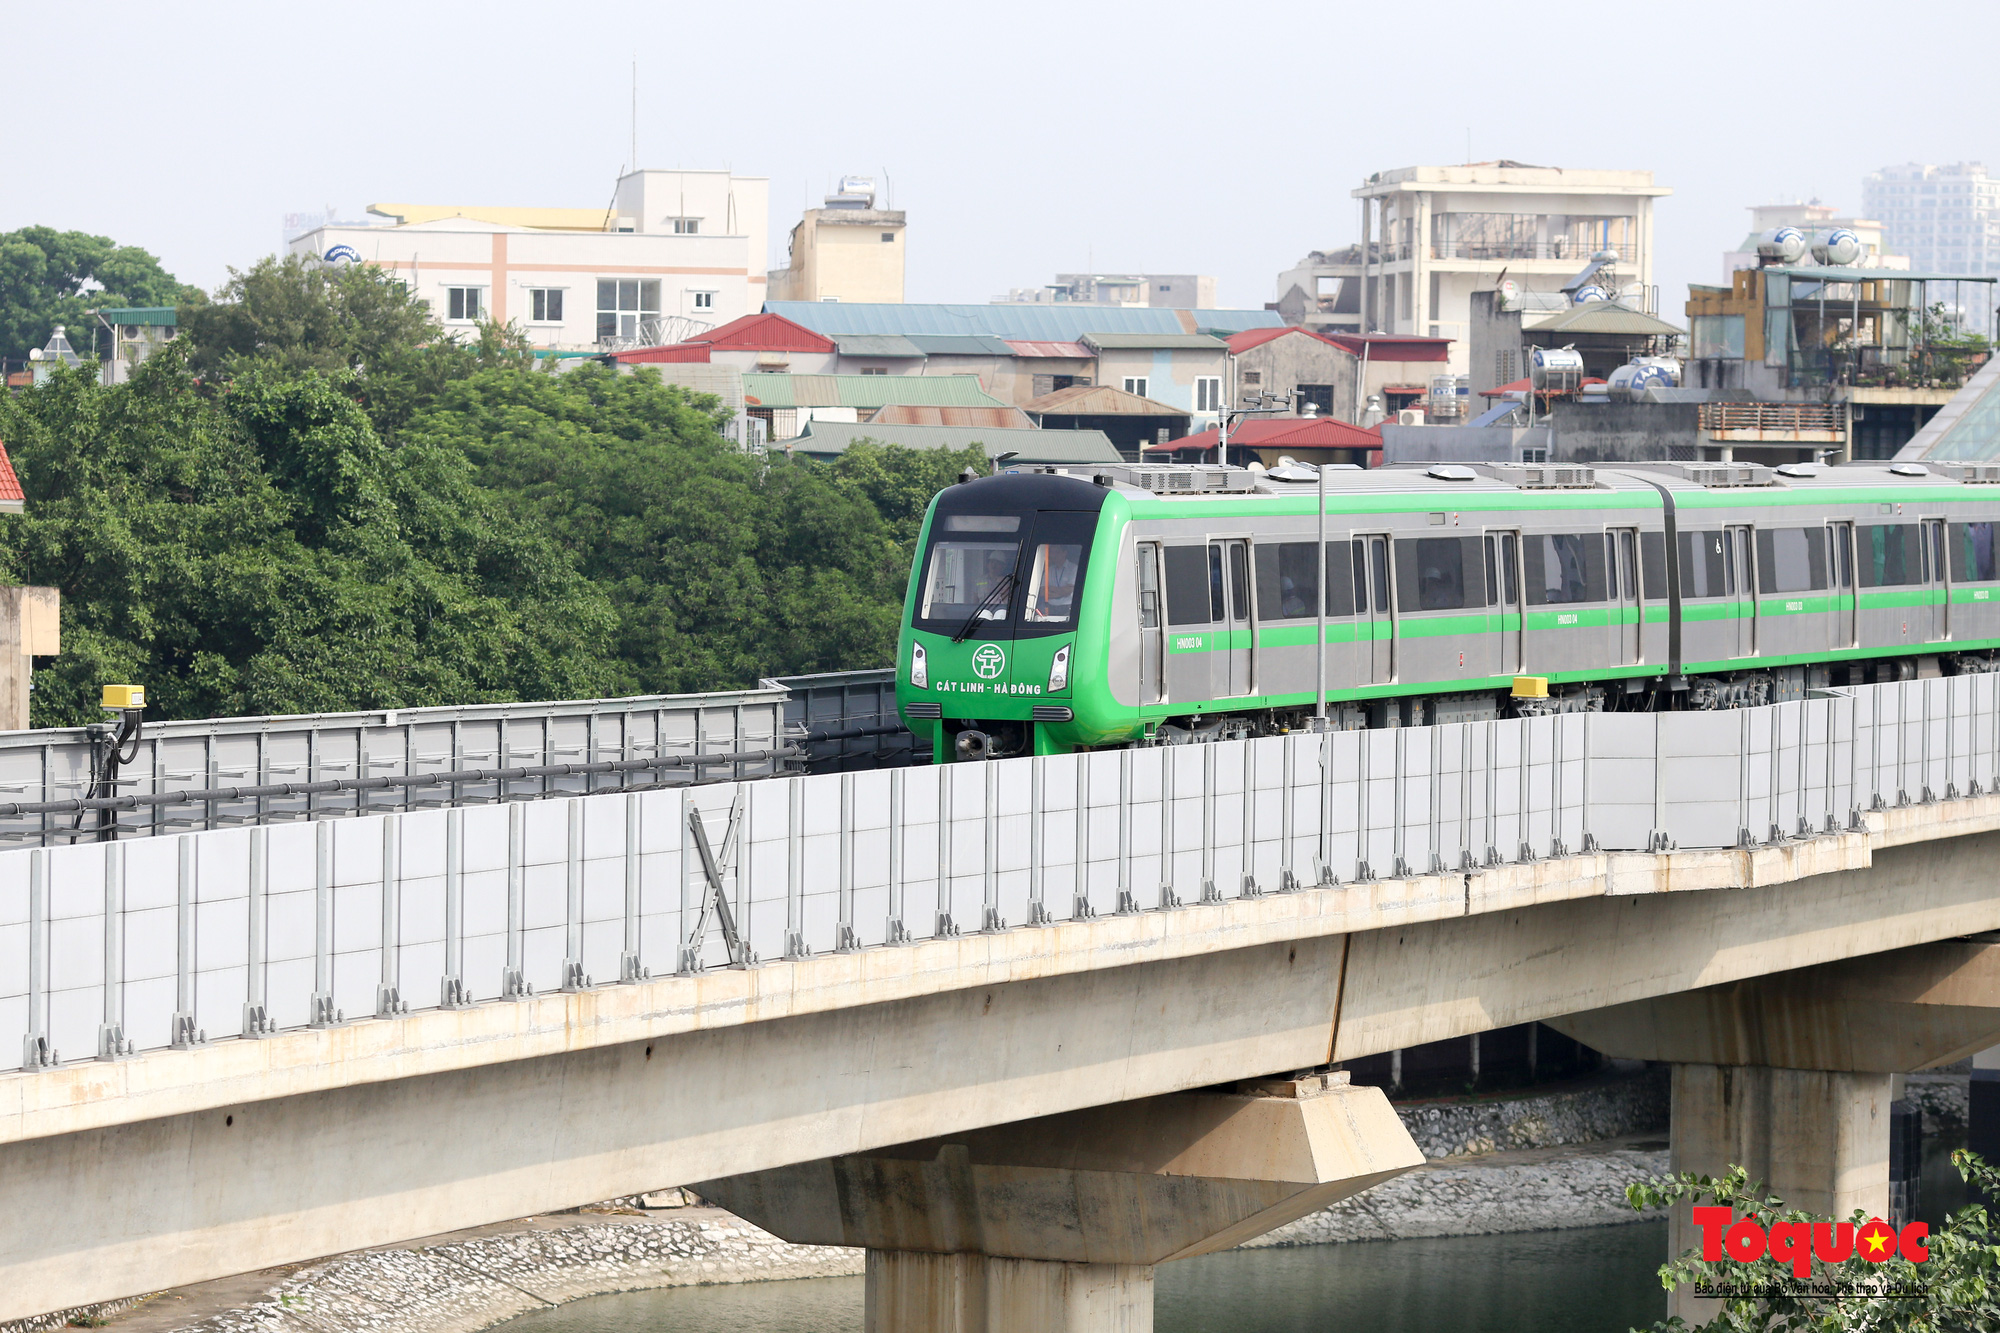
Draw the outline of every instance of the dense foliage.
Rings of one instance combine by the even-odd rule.
[[[768,675],[888,664],[916,529],[931,495],[979,456],[859,445],[834,464],[744,454],[720,436],[716,401],[658,380],[590,364],[561,374],[542,368],[507,331],[490,327],[471,345],[450,340],[401,286],[366,268],[327,270],[287,260],[237,274],[212,303],[182,312],[183,334],[121,386],[102,388],[88,365],[0,401],[0,429],[29,498],[25,517],[0,519],[0,581],[57,585],[63,597],[63,655],[38,664],[33,714],[37,726],[94,721],[97,684],[112,680],[146,683],[156,716],[231,715],[730,688]]]
[[[0,361],[23,361],[31,349],[46,345],[53,325],[66,325],[72,344],[80,354],[89,355],[94,317],[87,313],[90,309],[125,306],[170,306],[201,298],[198,291],[182,287],[149,252],[133,247],[120,247],[108,238],[35,226],[0,234]]]
[[[1929,1256],[1918,1263],[1899,1255],[1870,1263],[1855,1245],[1852,1256],[1830,1262],[1811,1253],[1831,1235],[1810,1236],[1813,1223],[1825,1228],[1830,1220],[1786,1208],[1783,1200],[1768,1196],[1738,1167],[1719,1180],[1686,1172],[1628,1185],[1627,1200],[1638,1209],[1709,1204],[1731,1209],[1736,1218],[1753,1220],[1778,1243],[1779,1227],[1805,1228],[1786,1239],[1810,1252],[1789,1262],[1767,1253],[1748,1261],[1703,1259],[1699,1246],[1659,1270],[1665,1288],[1696,1287],[1740,1293],[1719,1301],[1717,1314],[1700,1328],[1707,1333],[1984,1333],[2000,1330],[2000,1234],[1985,1206],[1975,1203],[1952,1215],[1942,1229],[1925,1238]],[[2000,1171],[1961,1149],[1951,1159],[1963,1178],[1988,1198],[2000,1197]],[[1655,1325],[1655,1333],[1676,1333],[1688,1326],[1679,1316]],[[1858,1210],[1849,1221],[1858,1229],[1868,1221]]]

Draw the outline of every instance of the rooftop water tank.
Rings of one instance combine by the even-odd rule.
[[[1648,388],[1655,387],[1670,388],[1679,386],[1681,371],[1680,363],[1672,358],[1660,357],[1641,357],[1613,371],[1607,384],[1612,398],[1630,401],[1643,399]]]
[[[1764,262],[1785,265],[1795,264],[1806,255],[1807,241],[1803,233],[1795,227],[1784,226],[1763,233],[1757,247],[1758,257]]]
[[[1555,393],[1571,393],[1578,389],[1584,376],[1584,367],[1582,355],[1572,348],[1533,348],[1530,365],[1532,385],[1538,390]]]
[[[1850,266],[1858,262],[1863,256],[1863,247],[1859,237],[1851,230],[1843,228],[1834,228],[1812,247],[1812,256],[1819,264],[1833,266]]]

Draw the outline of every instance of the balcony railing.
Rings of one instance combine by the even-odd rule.
[[[1814,442],[1836,442],[1845,438],[1846,422],[1844,409],[1838,404],[1812,403],[1707,402],[1699,405],[1699,426],[1713,440],[1760,440]]]

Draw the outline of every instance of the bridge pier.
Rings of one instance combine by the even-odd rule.
[[[2000,946],[1951,940],[1549,1019],[1555,1028],[1609,1055],[1672,1063],[1671,1170],[1718,1176],[1737,1165],[1792,1207],[1840,1219],[1857,1210],[1889,1218],[1890,1107],[1895,1075],[1963,1058],[2000,1040]],[[1669,1217],[1669,1254],[1675,1257],[1700,1243],[1689,1207]],[[1669,1310],[1695,1323],[1713,1316],[1720,1304],[1675,1292]]]
[[[1151,1328],[1154,1266],[1234,1246],[1420,1164],[1423,1157],[1379,1089],[1353,1087],[1335,1075],[1258,1083],[1237,1094],[1187,1093],[1150,1098],[701,1183],[697,1192],[792,1243],[866,1247],[867,1333],[1144,1333]]]

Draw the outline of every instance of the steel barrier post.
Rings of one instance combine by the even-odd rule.
[[[1282,777],[1280,786],[1281,804],[1280,835],[1281,846],[1279,892],[1294,892],[1301,886],[1294,870],[1294,845],[1295,823],[1294,800],[1294,766],[1296,762],[1295,736],[1288,732],[1284,736],[1281,748]]]
[[[620,961],[620,982],[630,984],[650,979],[650,973],[643,967],[640,928],[642,876],[640,829],[640,796],[627,792],[623,800],[623,945]]]
[[[523,941],[525,878],[525,846],[524,807],[517,802],[506,805],[508,817],[506,844],[506,958],[503,972],[500,999],[515,1000],[526,999],[532,992],[525,978]]]
[[[1089,920],[1097,915],[1089,899],[1090,828],[1089,823],[1090,777],[1089,768],[1090,756],[1088,752],[1076,753],[1075,802],[1075,863],[1072,916],[1073,920]]]
[[[803,926],[803,882],[804,878],[803,821],[804,784],[802,780],[789,780],[787,792],[787,831],[786,926],[784,958],[794,960],[812,956],[804,937]]]
[[[1174,832],[1175,797],[1175,748],[1163,745],[1158,748],[1161,763],[1160,886],[1158,906],[1162,909],[1179,907],[1181,903],[1174,886],[1175,859]]]
[[[55,1066],[60,1054],[51,1046],[48,1032],[49,944],[49,896],[47,850],[37,849],[31,852],[29,884],[28,995],[28,1025],[24,1037],[22,1069],[33,1071]]]
[[[124,900],[124,842],[113,842],[105,846],[103,907],[101,1019],[98,1032],[96,1058],[101,1061],[115,1060],[134,1053],[124,1031],[124,943],[123,922]],[[254,904],[255,888],[253,880],[250,890]]]
[[[333,825],[322,821],[312,825],[315,843],[315,987],[311,1002],[309,1026],[317,1028],[330,1027],[344,1021],[344,1014],[335,1007],[333,992],[333,958],[335,925],[333,883],[334,870]],[[191,1041],[194,1032],[192,1012],[183,1012],[175,1015],[176,1046],[180,1044],[184,1030]],[[189,862],[191,849],[187,845],[187,835],[182,835],[181,863],[183,883],[191,879]],[[191,1011],[191,1003],[184,1003],[182,1009]]]
[[[440,984],[440,1008],[457,1009],[469,1006],[473,1001],[464,981],[464,887],[463,883],[464,811],[459,806],[446,810],[445,839],[445,971]]]
[[[1243,777],[1242,810],[1240,822],[1240,897],[1253,898],[1264,896],[1255,878],[1256,788],[1255,741],[1247,738],[1239,742],[1243,748]]]
[[[275,1034],[276,1025],[269,1015],[268,984],[268,912],[269,878],[268,828],[252,827],[248,850],[248,937],[246,943],[247,977],[240,1036],[257,1038]]]
[[[1368,858],[1370,850],[1370,820],[1369,783],[1371,772],[1372,747],[1370,743],[1373,732],[1363,730],[1357,733],[1357,841],[1355,879],[1357,883],[1374,881],[1375,876]]]
[[[854,917],[854,773],[842,772],[839,783],[838,880],[836,952],[853,952],[860,948]],[[744,840],[739,854],[737,876],[740,884],[745,878],[744,871],[750,864],[747,822]],[[991,860],[991,797],[989,780],[987,844],[989,865]],[[747,933],[750,925],[747,897],[739,914]],[[746,818],[753,804],[744,791]]]
[[[952,821],[951,783],[960,765],[947,765],[938,769],[938,865],[935,898],[934,938],[951,938],[961,934],[952,914],[951,881]]]
[[[1131,884],[1132,838],[1132,764],[1133,752],[1130,748],[1119,751],[1120,781],[1117,882],[1117,914],[1133,914],[1139,910]],[[994,891],[997,897],[997,885]]]
[[[910,937],[905,923],[904,894],[905,889],[903,860],[906,817],[905,805],[906,793],[905,770],[901,767],[891,770],[888,810],[888,916],[885,925],[885,943],[893,945],[907,943]],[[799,780],[791,779],[795,788]]]
[[[393,1017],[408,1012],[409,1006],[400,998],[401,846],[403,816],[387,815],[382,817],[382,883],[380,947],[381,951],[380,970],[375,1013],[377,1017]]]
[[[1048,925],[1052,919],[1045,900],[1045,824],[1047,817],[1045,777],[1046,757],[1037,755],[1030,758],[1030,823],[1028,924],[1032,926]]]
[[[1407,796],[1407,728],[1397,727],[1392,742],[1392,861],[1394,878],[1408,878],[1412,873],[1406,854]]]
[[[1215,835],[1214,827],[1216,746],[1220,742],[1211,742],[1203,746],[1202,824],[1202,878],[1200,902],[1220,902],[1220,895],[1215,885],[1214,867]]]

